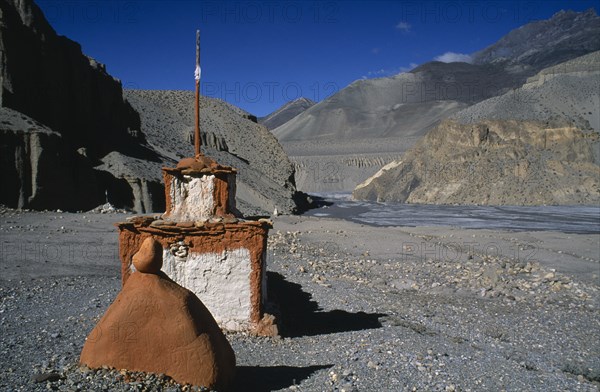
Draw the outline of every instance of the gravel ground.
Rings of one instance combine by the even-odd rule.
[[[269,296],[273,312],[280,316],[282,337],[260,338],[237,333],[227,335],[237,355],[238,371],[236,390],[352,391],[597,391],[600,385],[600,340],[598,235],[546,234],[475,230],[410,228],[374,228],[343,221],[302,217],[278,217],[269,240]],[[2,241],[0,269],[0,391],[30,390],[105,391],[200,390],[175,384],[168,377],[106,369],[92,370],[78,367],[77,361],[85,338],[120,290],[116,229],[111,224],[124,218],[122,214],[81,214],[18,212],[0,209],[0,237]],[[482,239],[491,236],[500,247],[509,242],[522,252],[490,252]],[[465,251],[452,248],[473,237],[479,243]]]

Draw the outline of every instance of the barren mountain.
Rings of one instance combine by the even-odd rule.
[[[200,108],[200,123],[202,138],[202,151],[222,164],[230,165],[238,169],[237,195],[238,207],[246,213],[271,213],[276,208],[281,212],[288,213],[298,210],[305,202],[305,197],[296,191],[293,167],[277,140],[265,127],[254,122],[247,113],[221,100],[202,97]],[[134,90],[125,90],[125,97],[141,115],[143,131],[149,145],[162,156],[174,162],[185,156],[193,156],[194,98],[194,91]],[[152,171],[161,176],[160,167],[156,166]]]
[[[539,70],[583,55],[600,49],[600,42],[597,38],[600,33],[600,20],[592,7],[584,12],[560,11],[547,20],[531,22],[512,31],[490,46],[473,54],[473,64],[500,64],[507,67],[513,66],[512,71],[530,68],[534,70]]]
[[[532,78],[522,87],[498,97],[486,100],[457,113],[431,131],[399,160],[392,162],[356,188],[353,194],[355,198],[413,203],[460,204],[511,204],[515,205],[558,204],[594,204],[600,201],[600,51],[545,69]]]
[[[0,107],[0,138],[2,149],[0,160],[0,204],[18,208],[78,210],[91,209],[108,201],[118,207],[131,208],[137,212],[164,211],[164,195],[161,167],[175,165],[179,158],[192,155],[191,139],[193,92],[127,92],[131,104],[124,98],[121,82],[108,74],[104,65],[84,55],[79,44],[57,34],[48,23],[40,9],[30,0],[0,1]],[[284,213],[295,211],[306,199],[295,190],[293,168],[277,141],[265,128],[251,121],[256,118],[224,102],[203,99],[202,118],[204,152],[221,162],[239,168],[238,202],[241,212],[252,214],[271,213],[275,208]]]
[[[593,10],[582,12],[558,12],[550,20],[533,22],[511,32],[493,45],[474,54],[474,64],[428,62],[408,72],[387,78],[360,80],[354,82],[331,97],[315,105],[273,131],[297,167],[297,185],[305,191],[331,191],[350,190],[378,169],[376,162],[388,163],[399,156],[442,120],[473,104],[521,86],[526,80],[544,68],[595,50],[600,50],[600,19]],[[327,151],[319,147],[320,155],[312,152],[313,144],[326,141]],[[382,154],[373,153],[371,145],[386,144]],[[348,144],[353,145],[353,150],[348,152]],[[350,162],[360,162],[359,167]]]
[[[420,136],[441,119],[472,103],[505,91],[514,86],[517,81],[507,77],[502,68],[491,66],[480,66],[464,63],[453,63],[431,62],[418,67],[412,71],[387,78],[357,80],[331,97],[310,108],[273,131],[281,142],[289,142],[320,139],[324,140],[357,139],[389,137]]]
[[[314,101],[303,97],[298,98],[298,99],[288,102],[272,113],[264,117],[258,119],[259,123],[265,126],[270,130],[272,130],[292,119],[312,106],[316,104]]]
[[[572,123],[587,121],[595,131],[600,132],[600,91],[599,87],[600,65],[600,50],[545,69],[529,78],[521,88],[512,90],[506,94],[486,100],[459,112],[452,116],[462,123],[475,123],[486,119],[545,120],[551,117],[561,117]]]

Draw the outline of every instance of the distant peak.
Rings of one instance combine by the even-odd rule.
[[[289,102],[290,103],[300,103],[315,104],[315,102],[307,98],[303,97],[300,97],[294,100]]]
[[[561,16],[567,14],[572,13],[574,12],[570,10],[566,10],[562,9],[553,14],[552,18]]]
[[[562,10],[555,13],[550,19],[533,21],[511,31],[495,43],[473,54],[475,64],[488,64],[509,63],[532,66],[538,70],[559,62],[600,49],[600,44],[596,38],[600,30],[600,21],[594,9],[591,8],[583,12],[579,12],[571,10]]]
[[[592,6],[585,11],[579,12],[572,10],[568,9],[568,10],[563,9],[558,11],[554,14],[552,16],[550,19],[558,19],[562,17],[582,16],[586,16],[593,17],[597,16],[595,9]]]

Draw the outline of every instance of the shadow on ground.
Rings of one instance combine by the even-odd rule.
[[[317,302],[312,300],[312,295],[302,290],[301,285],[286,280],[280,273],[268,272],[268,297],[275,307],[274,312],[279,320],[280,334],[285,337],[293,337],[308,336],[341,332],[380,328],[379,318],[387,314],[362,312],[352,313],[342,310],[322,311]]]
[[[265,367],[257,366],[238,366],[236,369],[236,380],[232,390],[237,391],[248,391],[259,392],[277,390],[290,387],[290,386],[299,384],[303,380],[307,378],[315,372],[322,369],[330,368],[334,365],[315,365],[305,367],[283,366],[269,366]]]

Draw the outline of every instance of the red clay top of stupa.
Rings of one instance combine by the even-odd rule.
[[[181,159],[175,168],[163,168],[164,171],[171,172],[180,172],[183,174],[197,174],[234,173],[238,172],[234,168],[227,166],[221,165],[211,158],[203,155],[199,155],[194,158],[190,157]]]

